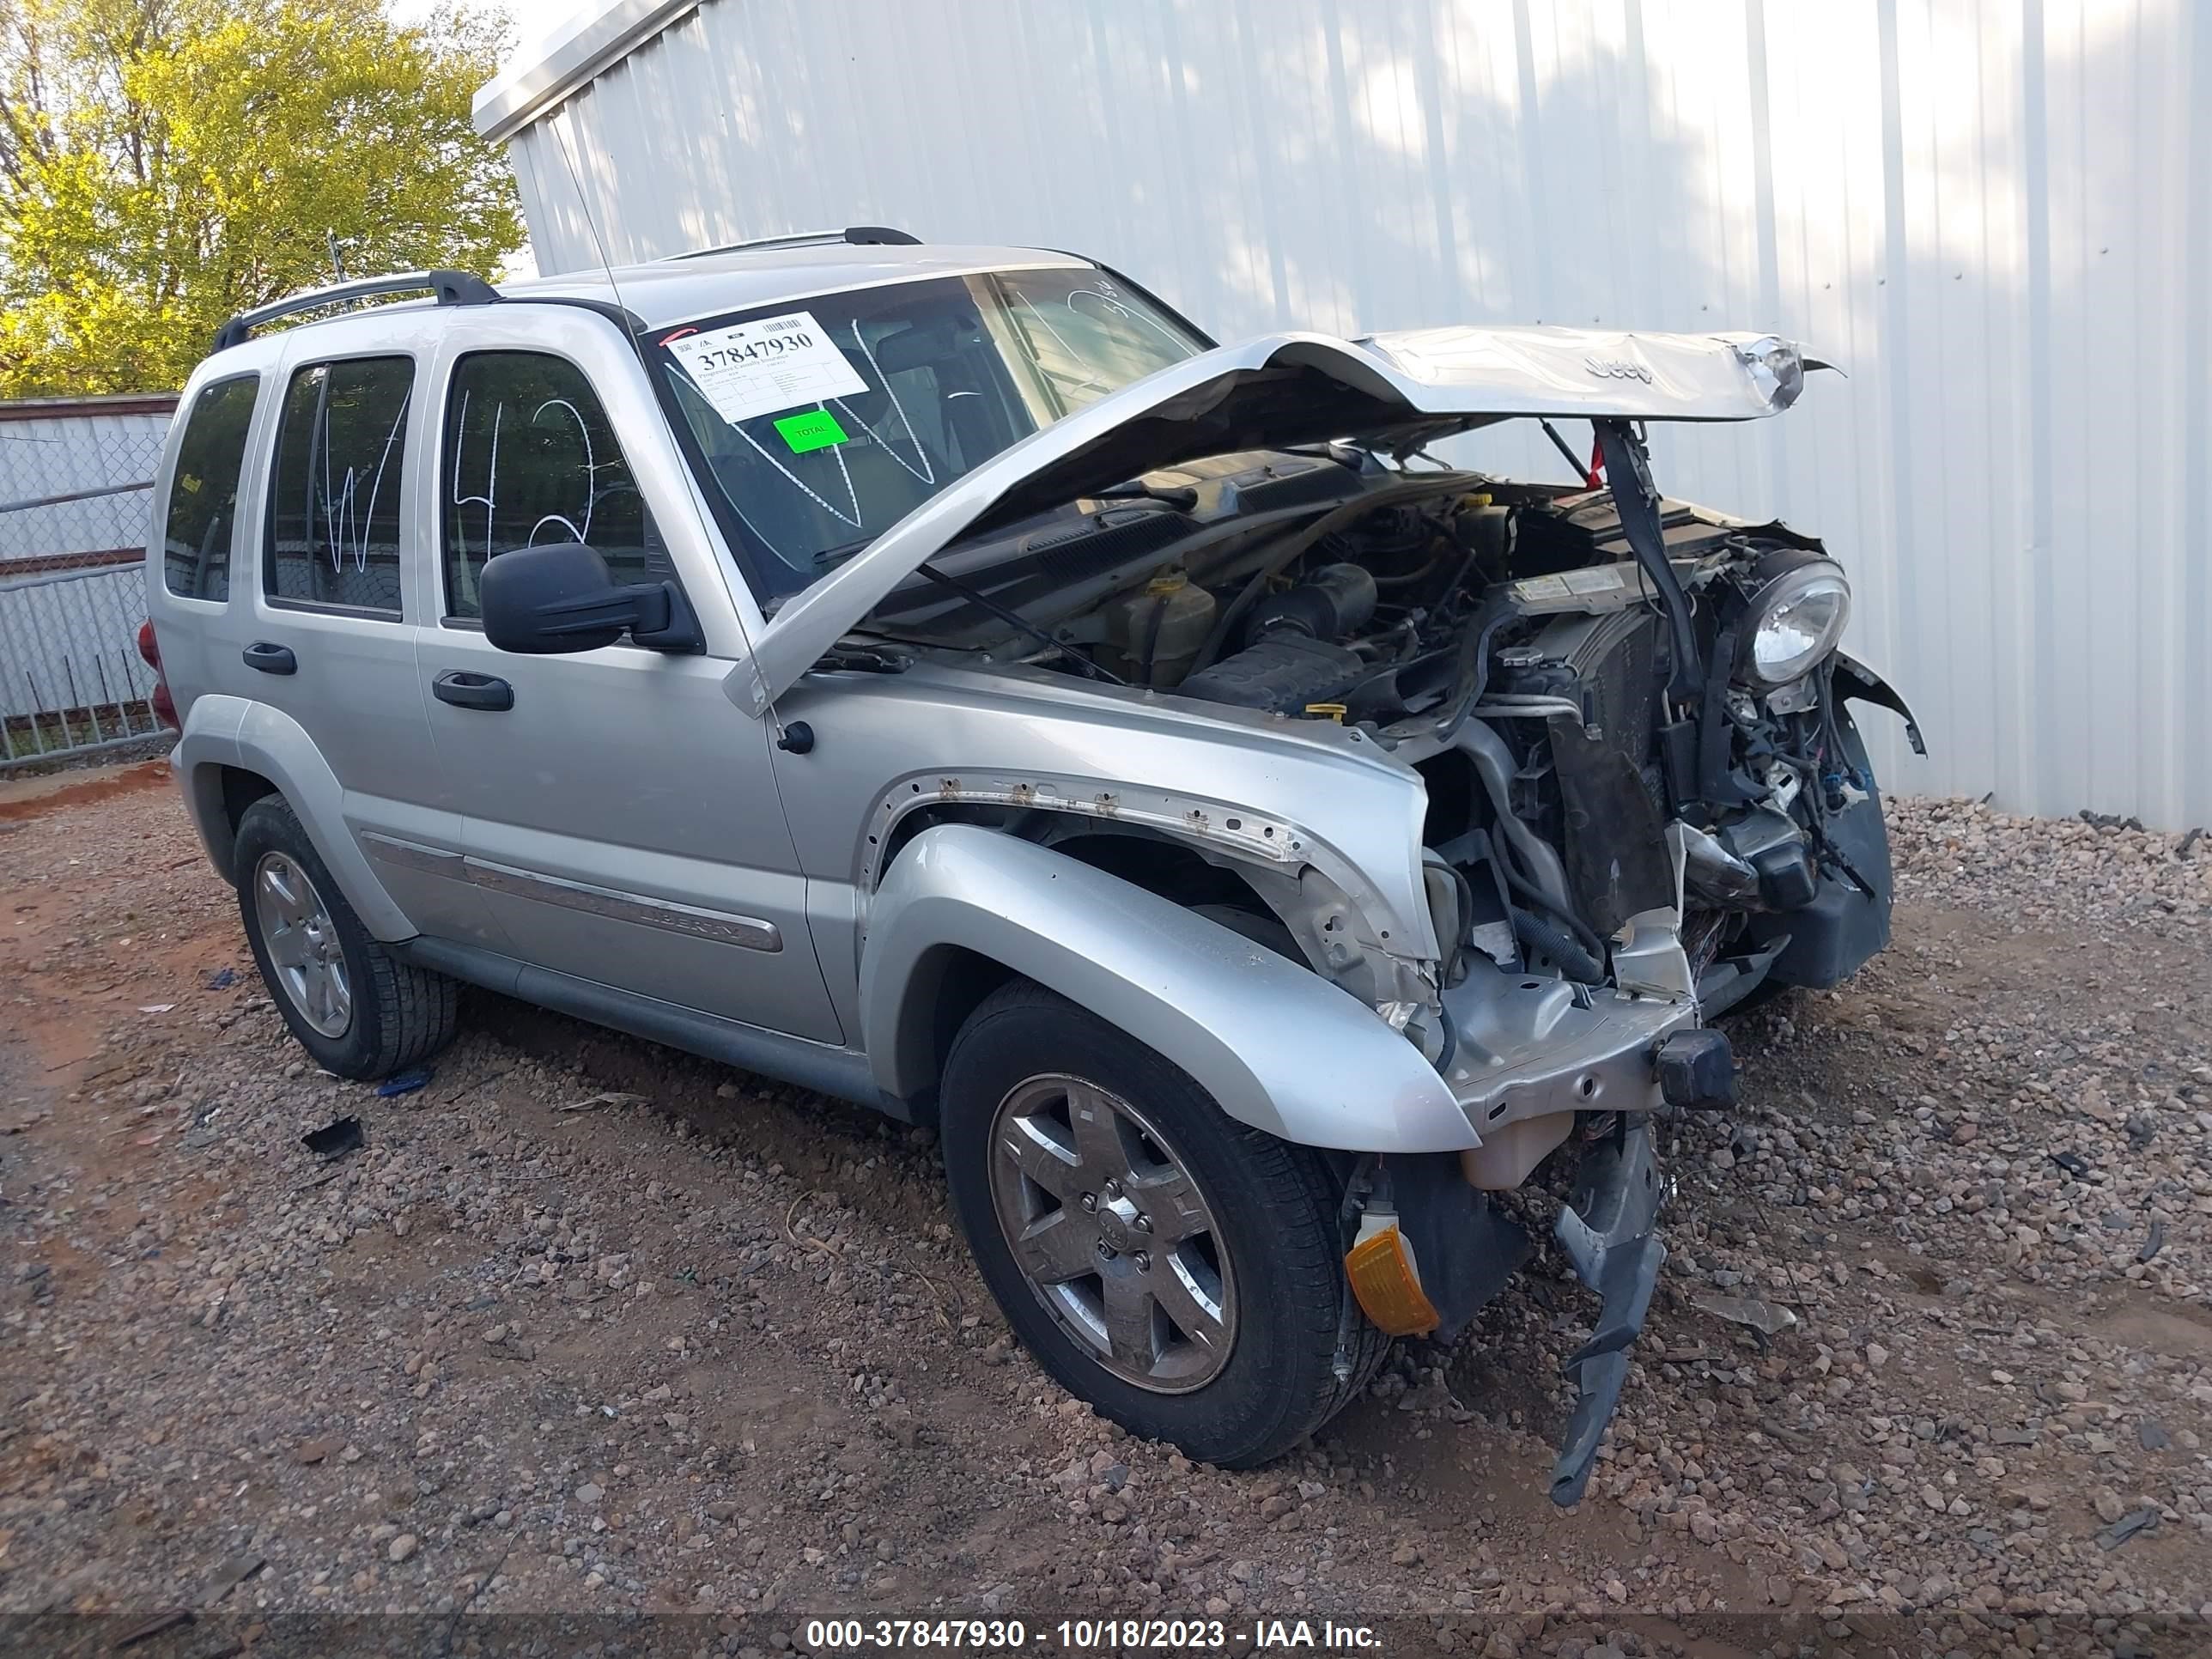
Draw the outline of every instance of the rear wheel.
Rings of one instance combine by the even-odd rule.
[[[451,1040],[456,1023],[457,988],[452,979],[405,963],[372,937],[343,897],[291,807],[276,795],[258,799],[241,817],[235,841],[234,869],[242,921],[258,969],[289,1029],[320,1066],[343,1078],[380,1079],[437,1051]]]
[[[1366,1381],[1388,1344],[1352,1304],[1341,1266],[1338,1188],[1320,1158],[1228,1118],[1189,1077],[1113,1026],[1028,981],[1016,981],[987,998],[957,1036],[943,1076],[940,1122],[954,1207],[983,1275],[1017,1334],[1056,1380],[1136,1434],[1174,1443],[1196,1459],[1235,1467],[1261,1462],[1289,1449],[1336,1413]]]

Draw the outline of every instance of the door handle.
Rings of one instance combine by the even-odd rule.
[[[270,641],[254,641],[245,647],[242,655],[245,665],[263,672],[278,675],[291,675],[296,672],[297,661],[292,648]]]
[[[437,675],[433,681],[433,694],[439,701],[458,707],[501,712],[512,709],[514,699],[511,684],[501,678],[466,671],[447,671]]]

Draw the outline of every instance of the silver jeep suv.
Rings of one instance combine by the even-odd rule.
[[[234,319],[189,383],[165,455],[148,566],[158,658],[183,726],[174,769],[289,1028],[329,1072],[369,1079],[419,1062],[452,1036],[459,984],[477,985],[938,1127],[957,1219],[1012,1328],[1055,1377],[1130,1429],[1230,1466],[1270,1458],[1320,1425],[1364,1384],[1391,1334],[1455,1334],[1530,1249],[1503,1194],[1558,1169],[1557,1240],[1600,1301],[1553,1487],[1561,1503],[1581,1494],[1662,1261],[1652,1115],[1729,1100],[1733,1062],[1711,1018],[1773,986],[1835,984],[1887,942],[1891,879],[1879,798],[1849,706],[1898,697],[1838,647],[1850,590],[1815,540],[1662,498],[1650,483],[1645,422],[1756,419],[1787,408],[1812,365],[1776,337],[1462,327],[1343,338],[1284,332],[1223,348],[1131,281],[1081,257],[856,230],[504,288],[440,271],[326,289]],[[1510,418],[1537,422],[1579,481],[1522,483],[1446,465],[1428,446]]]

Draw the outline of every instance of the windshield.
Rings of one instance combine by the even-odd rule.
[[[1081,267],[930,279],[838,293],[709,319],[661,335],[653,350],[702,460],[708,495],[765,603],[803,587],[966,472],[1028,434],[1126,385],[1204,349],[1203,342],[1164,311],[1097,268]]]

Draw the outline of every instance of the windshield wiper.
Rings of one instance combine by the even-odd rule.
[[[817,552],[812,561],[817,566],[823,566],[843,560],[864,550],[872,543],[874,537],[865,537]]]
[[[1152,500],[1182,512],[1188,512],[1196,508],[1200,495],[1196,489],[1186,486],[1153,485],[1139,477],[1094,492],[1092,498],[1098,500]]]
[[[842,641],[830,647],[815,665],[817,671],[830,671],[897,674],[906,672],[912,665],[908,659],[848,641]]]
[[[1073,666],[1085,676],[1118,685],[1126,685],[1128,682],[1087,659],[1041,628],[966,582],[924,563],[918,568],[917,574],[933,583],[946,588],[1060,654]]]

